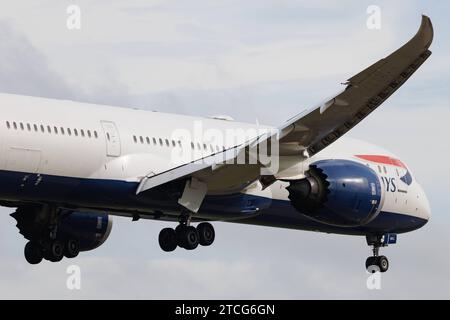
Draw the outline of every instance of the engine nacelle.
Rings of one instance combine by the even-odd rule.
[[[321,160],[310,165],[310,169],[306,173],[305,179],[290,182],[287,188],[292,205],[301,213],[316,221],[330,225],[344,227],[362,226],[372,221],[379,213],[384,197],[384,192],[380,180],[375,171],[367,166],[354,161],[346,160]]]
[[[79,212],[72,212],[63,215],[58,226],[58,237],[78,239],[80,246],[80,251],[90,251],[102,245],[108,238],[112,228],[112,219],[106,214]]]

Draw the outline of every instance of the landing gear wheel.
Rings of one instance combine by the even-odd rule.
[[[36,243],[31,241],[25,245],[24,252],[25,258],[27,262],[33,265],[38,264],[43,260],[43,256],[41,247]]]
[[[184,236],[184,248],[187,250],[193,250],[197,248],[199,244],[199,235],[197,230],[195,227],[189,226],[184,231],[185,235]]]
[[[382,272],[383,273],[388,271],[389,267],[389,263],[388,259],[384,256],[379,256],[378,259],[378,267],[380,268],[380,272]]]
[[[176,228],[177,237],[179,246],[187,250],[193,250],[197,248],[199,244],[199,235],[197,229],[194,227],[181,225]]]
[[[215,234],[214,227],[209,223],[200,223],[197,227],[197,231],[199,235],[199,244],[203,246],[209,246],[213,243],[215,238]]]
[[[174,229],[168,228],[162,229],[159,235],[159,244],[162,250],[166,252],[170,252],[175,250],[178,244],[177,237],[177,235]]]
[[[374,273],[379,270],[379,272],[383,273],[388,271],[389,267],[389,263],[388,259],[384,256],[373,256],[366,259],[366,269],[370,272]],[[377,266],[378,270],[376,270],[375,266],[376,268]]]
[[[75,239],[70,239],[66,242],[64,250],[64,256],[67,258],[73,258],[77,257],[80,251],[79,241]]]
[[[188,227],[182,223],[175,228],[176,237],[177,241],[177,245],[182,248],[184,248],[185,244],[185,229]]]
[[[377,271],[375,267],[378,267],[377,257],[373,256],[369,257],[368,257],[366,261],[366,270],[370,272],[375,273]]]
[[[58,262],[62,260],[64,256],[64,248],[63,244],[59,241],[54,241],[50,243],[48,255],[48,260],[52,262]]]

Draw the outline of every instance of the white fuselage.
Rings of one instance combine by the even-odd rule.
[[[221,141],[202,140],[202,135],[197,132],[199,125],[203,131],[214,130],[224,133],[228,130],[256,130],[261,127],[252,124],[216,119],[194,117],[139,110],[4,94],[0,94],[0,171],[4,174],[23,174],[24,183],[16,186],[12,189],[2,188],[4,195],[0,195],[1,200],[15,202],[36,200],[29,196],[31,187],[39,189],[40,184],[53,179],[47,177],[59,177],[81,179],[96,181],[121,181],[125,183],[139,183],[144,176],[169,170],[177,165],[172,161],[175,154],[185,146],[193,144],[193,149],[198,151],[197,158],[234,146],[232,141],[225,139]],[[377,155],[397,159],[394,155],[374,146],[353,139],[342,139],[303,163],[303,167],[319,159],[348,159],[365,164],[376,172],[383,183],[385,190],[381,211],[428,220],[430,211],[425,194],[415,178],[407,185],[399,179],[410,171],[404,166],[400,166],[394,162],[382,163],[359,157],[358,155]],[[243,194],[280,201],[288,201],[287,182],[278,181],[263,191],[259,182],[254,183],[242,192]],[[79,195],[72,200],[71,195],[66,193],[66,204],[73,206],[88,207],[96,207],[79,201]],[[191,132],[190,136],[177,137],[173,132]],[[108,210],[108,204],[98,205],[100,209]],[[46,192],[51,194],[51,185],[48,181]],[[126,215],[126,205],[122,205],[121,210]],[[33,179],[33,186],[28,186],[29,179]],[[152,212],[154,208],[149,207],[147,211]],[[300,224],[292,227],[301,229]],[[59,189],[59,185],[55,183],[54,188]],[[317,229],[313,226],[306,229]]]

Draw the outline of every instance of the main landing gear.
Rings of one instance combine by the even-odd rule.
[[[61,261],[64,257],[69,258],[74,258],[79,255],[80,249],[78,240],[74,239],[70,239],[65,241],[53,240],[50,238],[42,237],[42,238],[34,240],[29,241],[25,246],[24,251],[25,258],[29,264],[39,264],[43,259],[47,260],[51,262],[57,262]]]
[[[42,207],[19,207],[11,216],[17,220],[17,226],[20,232],[25,238],[29,240],[26,244],[24,250],[25,259],[31,264],[39,264],[43,259],[53,262],[60,262],[64,257],[69,258],[75,258],[80,252],[80,245],[78,240],[58,234],[58,228],[60,216],[59,210],[52,206],[44,206]]]
[[[159,244],[162,250],[166,252],[174,251],[178,247],[188,250],[195,250],[199,245],[204,246],[210,246],[214,242],[215,236],[215,232],[213,226],[209,223],[205,222],[201,223],[196,227],[190,225],[189,219],[183,219],[175,229],[169,228],[162,229],[159,235]]]
[[[389,267],[389,262],[386,256],[379,255],[379,251],[381,247],[385,247],[391,244],[395,244],[398,237],[394,234],[387,234],[381,236],[377,235],[377,236],[370,235],[366,236],[367,244],[373,247],[373,256],[367,258],[366,263],[366,267],[367,271],[372,273],[379,272],[383,273],[388,271]]]

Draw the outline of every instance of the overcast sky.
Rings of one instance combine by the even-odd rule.
[[[432,57],[394,96],[348,135],[384,146],[401,157],[410,167],[429,195],[433,216],[429,224],[421,230],[400,236],[398,244],[382,251],[390,258],[391,268],[382,278],[382,291],[369,291],[366,287],[365,259],[370,253],[364,238],[340,236],[220,223],[215,224],[217,236],[214,246],[190,252],[178,250],[170,254],[162,253],[157,243],[158,231],[168,224],[149,221],[134,222],[117,217],[110,239],[97,250],[81,254],[78,259],[55,264],[45,262],[37,266],[28,266],[23,257],[24,239],[18,233],[7,209],[0,209],[0,298],[212,298],[450,298],[449,268],[450,228],[448,191],[450,151],[447,129],[450,117],[449,2],[445,1],[282,1],[278,0],[216,1],[109,1],[1,0],[0,23],[0,91],[196,115],[226,114],[240,120],[276,125],[339,91],[342,82],[400,46],[416,32],[423,12],[432,18],[436,33]],[[66,267],[72,263],[79,264],[82,272],[82,290],[72,292],[66,288]],[[81,30],[71,31],[66,28],[66,10],[69,4],[77,4],[82,11]],[[372,4],[381,7],[381,30],[368,30],[366,8]]]

